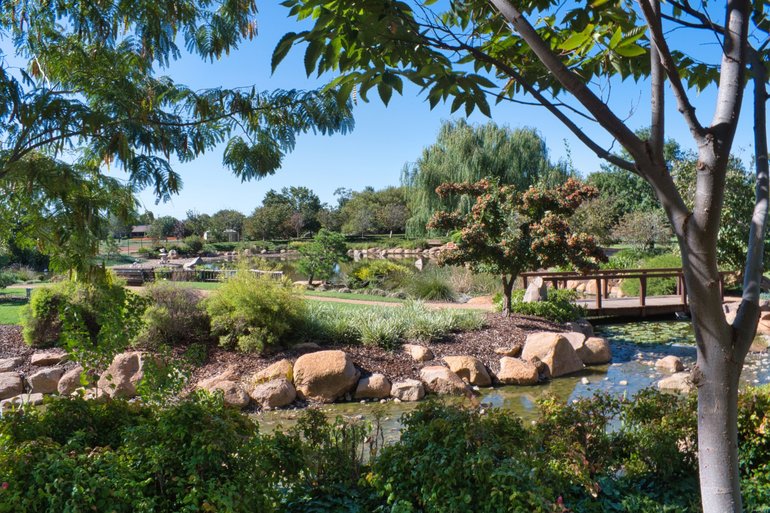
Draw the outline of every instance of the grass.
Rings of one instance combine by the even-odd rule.
[[[189,288],[199,290],[215,290],[220,288],[224,284],[221,282],[184,282],[181,281],[177,282],[170,282],[182,288]]]
[[[14,304],[0,304],[0,325],[16,325],[20,324],[20,317],[21,309],[26,305]]]
[[[324,297],[340,299],[345,299],[367,301],[372,301],[392,303],[402,303],[405,301],[398,298],[384,297],[375,295],[359,293],[342,293],[335,291],[315,291],[308,290],[303,291],[303,295],[311,297]]]
[[[26,294],[26,289],[22,288],[6,288],[4,289],[0,289],[0,296],[4,295],[15,296],[25,296]]]

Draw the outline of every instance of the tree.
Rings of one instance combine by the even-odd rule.
[[[213,214],[210,219],[210,238],[215,241],[228,241],[227,230],[234,230],[240,239],[243,235],[243,228],[245,217],[243,213],[230,209],[222,209]]]
[[[263,201],[263,206],[287,205],[293,214],[299,214],[294,220],[302,219],[302,223],[298,228],[295,223],[290,223],[298,238],[302,231],[315,231],[321,226],[317,218],[322,206],[319,198],[313,191],[306,187],[302,186],[283,187],[280,193],[273,190],[267,192]]]
[[[302,257],[297,261],[297,269],[302,273],[308,275],[308,284],[312,284],[314,278],[318,278],[326,280],[333,276],[335,266],[341,261],[347,258],[347,246],[345,242],[345,237],[339,233],[321,229],[315,236],[312,242],[305,244],[298,249]]]
[[[350,193],[340,209],[340,214],[343,224],[343,230],[348,233],[370,233],[403,232],[408,214],[406,195],[406,188],[390,186],[376,191],[371,187],[367,187],[360,191]]]
[[[287,221],[292,214],[291,207],[285,203],[265,206],[257,207],[252,213],[244,222],[245,236],[250,240],[269,240],[277,238],[287,237],[290,232],[288,232]]]
[[[180,222],[172,216],[161,216],[153,221],[148,231],[147,235],[154,240],[165,240],[172,236],[174,236]]]
[[[386,105],[394,92],[403,92],[403,78],[423,89],[432,108],[441,100],[451,100],[451,110],[491,112],[487,91],[498,100],[527,101],[542,105],[601,159],[642,177],[651,187],[668,218],[679,245],[698,351],[692,378],[698,388],[698,438],[701,497],[704,513],[738,512],[742,510],[737,449],[737,401],[739,377],[758,323],[760,284],[770,188],[766,116],[770,24],[766,20],[763,3],[738,0],[692,5],[688,0],[578,3],[566,5],[557,1],[513,3],[509,0],[448,2],[445,12],[435,13],[433,1],[351,0],[341,4],[327,0],[290,0],[284,3],[296,17],[315,21],[307,30],[286,34],[274,50],[274,68],[295,44],[307,43],[305,61],[307,74],[333,72],[336,78],[330,83],[346,98],[354,88],[362,102],[374,86]],[[753,85],[754,146],[756,171],[756,187],[747,254],[744,266],[743,296],[736,319],[730,325],[723,315],[717,257],[717,245],[729,158],[741,112],[744,87]],[[694,200],[690,209],[668,171],[665,156],[665,131],[671,120],[665,107],[666,84],[698,150]],[[639,137],[624,120],[626,112],[615,112],[595,85],[649,77],[650,137]],[[717,85],[712,120],[705,125],[690,101],[691,89],[700,90]],[[671,35],[693,44],[705,36],[712,45],[698,45],[698,55],[688,55],[688,45],[671,47]],[[628,158],[611,151],[615,143],[624,149]],[[585,131],[580,123],[595,123],[596,132]]]
[[[410,189],[409,206],[412,215],[407,223],[407,233],[411,236],[424,236],[426,224],[435,211],[460,207],[467,213],[473,203],[473,198],[454,197],[441,200],[434,190],[444,182],[474,182],[485,177],[499,179],[501,183],[513,185],[520,191],[540,182],[552,185],[563,182],[568,173],[562,168],[551,164],[545,142],[536,130],[530,128],[514,129],[499,126],[492,122],[477,126],[469,125],[464,119],[454,122],[448,121],[443,123],[435,143],[425,149],[413,167],[405,167],[402,182]]]
[[[580,233],[572,233],[567,222],[568,216],[584,201],[596,195],[596,190],[572,179],[555,188],[549,189],[532,187],[522,194],[513,186],[502,186],[486,179],[474,183],[448,183],[440,185],[435,192],[442,197],[462,194],[475,199],[469,214],[458,208],[454,211],[437,211],[429,222],[429,229],[452,230],[452,248],[440,254],[439,264],[467,265],[475,272],[487,272],[500,275],[504,294],[503,315],[510,316],[512,288],[516,278],[521,272],[562,265],[570,263],[582,271],[596,268],[597,262],[604,262],[606,258],[591,236]]]
[[[106,2],[11,0],[0,3],[0,38],[13,44],[11,52],[0,54],[0,188],[28,195],[27,202],[48,211],[58,209],[58,216],[70,216],[64,223],[81,235],[93,231],[93,216],[129,212],[120,205],[107,205],[95,210],[79,193],[63,194],[62,187],[88,183],[89,193],[107,198],[117,185],[104,180],[101,174],[106,165],[122,168],[128,175],[128,187],[152,187],[158,199],[167,199],[181,188],[181,179],[171,165],[172,160],[189,161],[224,141],[223,164],[244,180],[267,176],[279,169],[285,153],[293,149],[298,135],[309,131],[324,133],[345,132],[352,128],[349,100],[340,101],[328,91],[260,91],[255,88],[192,90],[158,73],[183,55],[176,43],[183,40],[187,51],[206,59],[217,59],[256,35],[256,6],[253,1],[167,0],[160,7],[156,1]],[[27,241],[50,237],[49,226],[30,224],[36,220],[49,223],[51,215],[29,216],[25,230]],[[98,245],[72,238],[67,251],[83,250],[78,267],[88,264]],[[47,250],[56,251],[56,244],[46,244]]]
[[[211,220],[211,216],[207,214],[202,214],[194,210],[188,210],[186,213],[186,218],[182,221],[183,225],[184,236],[194,235],[202,238],[206,231],[210,228]]]
[[[570,226],[573,231],[586,233],[594,236],[599,244],[608,245],[614,242],[612,234],[612,229],[616,221],[616,214],[615,201],[610,198],[602,197],[600,192],[598,197],[585,202],[579,206],[569,220]]]
[[[664,212],[659,209],[645,211],[632,211],[622,216],[613,231],[613,237],[624,243],[629,244],[639,251],[648,251],[653,250],[656,244],[664,244],[669,242],[672,235]]]

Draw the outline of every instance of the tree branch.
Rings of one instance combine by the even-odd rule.
[[[664,154],[665,132],[665,114],[664,110],[665,104],[665,80],[664,71],[659,51],[656,45],[652,44],[650,48],[651,80],[651,129],[650,138],[651,152],[654,158],[661,162],[665,160]],[[653,0],[652,6],[655,17],[654,23],[659,31],[660,29],[660,8],[658,0]],[[652,41],[652,28],[650,28],[650,38]]]

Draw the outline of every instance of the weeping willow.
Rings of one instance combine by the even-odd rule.
[[[424,149],[422,155],[414,165],[405,167],[402,176],[402,183],[408,187],[409,209],[412,216],[407,222],[407,236],[422,236],[426,234],[426,224],[435,211],[461,208],[463,212],[469,212],[474,200],[466,196],[439,198],[435,191],[440,184],[447,182],[475,182],[486,177],[497,178],[501,184],[514,185],[522,191],[532,185],[541,184],[550,187],[563,183],[570,174],[568,166],[563,163],[551,164],[545,142],[536,130],[529,128],[517,128],[501,127],[492,122],[478,126],[469,125],[464,119],[454,122],[448,121],[443,123],[435,143]]]

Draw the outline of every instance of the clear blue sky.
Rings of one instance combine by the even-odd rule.
[[[340,186],[357,190],[369,185],[376,188],[398,184],[401,170],[405,163],[417,160],[423,148],[433,143],[442,120],[453,118],[447,105],[440,105],[432,111],[416,88],[405,87],[404,96],[394,95],[389,107],[384,107],[373,90],[368,103],[359,103],[355,111],[356,127],[352,134],[328,136],[304,135],[299,138],[295,151],[287,156],[281,169],[273,176],[257,181],[242,183],[221,166],[221,147],[193,162],[174,165],[184,179],[183,191],[169,202],[156,205],[151,190],[141,193],[140,198],[146,207],[157,215],[172,215],[182,219],[189,208],[209,214],[223,208],[236,209],[248,215],[260,203],[266,191],[293,185],[307,186],[316,192],[324,202],[334,203],[333,191]],[[270,56],[277,41],[286,32],[299,30],[296,22],[286,17],[286,9],[270,1],[260,4],[259,36],[227,57],[213,63],[205,62],[193,56],[186,56],[161,73],[194,88],[247,86],[254,84],[259,89],[287,88],[310,89],[326,82],[330,77],[315,80],[306,78],[301,61],[304,49],[294,49],[272,77],[270,71]],[[568,144],[575,167],[584,174],[597,170],[601,162],[543,108],[504,103],[492,108],[492,120],[501,125],[535,127],[546,138],[553,160],[565,157]],[[618,113],[634,128],[648,126],[648,86],[629,81],[601,89]],[[751,111],[748,103],[743,110],[742,124],[734,150],[747,161],[751,153]],[[691,140],[669,95],[667,106],[671,122],[666,136],[676,138],[685,149],[692,148]],[[713,106],[713,90],[692,97],[704,124],[710,122]],[[713,41],[694,42],[689,40],[685,44],[708,53],[715,52]],[[487,118],[475,112],[469,121],[482,124]]]

